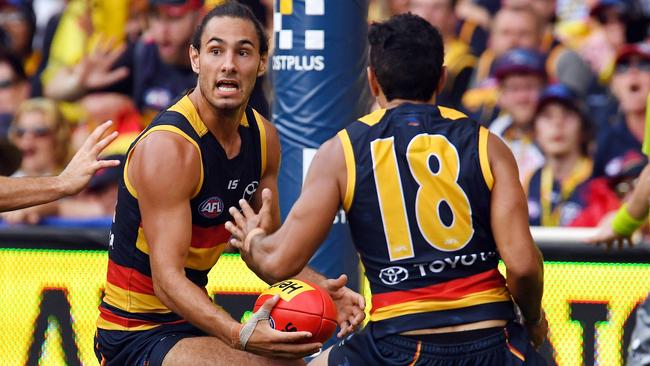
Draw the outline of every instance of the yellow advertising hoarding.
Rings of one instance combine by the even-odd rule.
[[[15,249],[0,249],[0,365],[38,365],[97,364],[93,349],[93,339],[100,296],[105,279],[107,259],[106,251],[82,251]],[[650,264],[554,262],[546,262],[545,267],[545,295],[543,303],[550,325],[550,342],[557,365],[582,365],[585,350],[593,353],[596,363],[602,365],[621,365],[623,326],[633,314],[634,309],[645,297],[650,289]],[[248,270],[237,255],[224,255],[209,276],[208,292],[212,294],[249,294],[261,292],[267,286]],[[583,344],[590,339],[595,341],[593,347]]]

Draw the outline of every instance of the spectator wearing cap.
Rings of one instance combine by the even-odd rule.
[[[524,187],[528,195],[529,218],[530,225],[541,226],[565,226],[570,224],[580,213],[585,204],[582,198],[582,190],[591,176],[593,163],[589,155],[592,128],[581,102],[574,91],[561,84],[555,84],[546,88],[540,98],[533,122],[535,139],[545,158],[545,163],[525,180]]]
[[[497,104],[500,111],[499,117],[492,122],[489,127],[490,131],[501,137],[511,149],[518,164],[521,180],[544,163],[544,156],[534,143],[534,139],[532,122],[540,95],[546,84],[546,75],[543,60],[543,56],[536,51],[529,49],[514,49],[500,57],[495,64],[495,76],[498,82],[498,100]]]
[[[622,166],[623,157],[630,153],[642,154],[641,148],[645,132],[645,120],[647,97],[650,92],[650,44],[646,43],[639,44],[628,44],[621,48],[617,56],[615,69],[610,88],[619,103],[619,113],[613,117],[614,121],[611,125],[604,125],[598,132],[593,175],[597,177],[605,175],[611,176],[616,175]]]

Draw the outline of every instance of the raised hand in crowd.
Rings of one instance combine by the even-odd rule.
[[[127,77],[129,73],[129,69],[124,66],[113,69],[113,65],[123,53],[125,49],[125,44],[115,46],[116,42],[113,38],[99,42],[93,51],[83,57],[76,65],[71,68],[61,68],[54,77],[52,81],[47,84],[44,89],[44,94],[51,98],[61,100],[75,100],[81,97],[89,91],[105,88]]]

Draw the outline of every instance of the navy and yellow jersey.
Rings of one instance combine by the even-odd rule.
[[[592,174],[593,163],[591,159],[584,157],[578,161],[567,178],[561,182],[554,177],[550,166],[546,165],[534,172],[524,184],[528,199],[529,217],[529,224],[535,226],[569,226],[579,215],[586,206],[587,202],[582,197],[585,189]]]
[[[240,124],[241,150],[237,157],[229,159],[219,143],[203,123],[189,97],[185,96],[158,116],[138,137],[129,149],[123,175],[118,190],[118,199],[114,222],[111,229],[107,278],[104,297],[100,305],[100,315],[97,326],[102,329],[127,331],[146,330],[165,324],[184,322],[182,318],[166,307],[154,293],[149,256],[149,244],[145,237],[138,202],[138,194],[129,181],[127,174],[129,159],[134,148],[143,138],[157,131],[166,131],[180,135],[196,147],[201,158],[201,172],[199,183],[190,201],[192,224],[191,242],[185,265],[185,273],[188,279],[201,288],[206,286],[208,273],[220,256],[230,236],[224,225],[227,220],[232,220],[226,208],[236,205],[241,198],[250,200],[258,187],[266,165],[266,136],[262,118],[252,108],[247,108]]]
[[[490,223],[490,198],[493,179],[487,155],[488,130],[458,111],[427,104],[403,104],[393,109],[376,111],[352,123],[338,134],[344,150],[348,179],[343,205],[347,213],[355,245],[360,255],[372,293],[371,320],[379,334],[392,334],[415,329],[433,328],[493,319],[510,319],[514,317],[512,301],[503,277],[497,268],[499,258]]]

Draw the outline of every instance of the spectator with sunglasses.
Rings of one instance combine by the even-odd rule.
[[[631,153],[641,154],[641,146],[644,136],[645,127],[646,99],[650,91],[650,43],[630,44],[623,46],[617,54],[614,73],[610,87],[611,91],[618,101],[620,113],[614,117],[614,123],[598,130],[593,176],[596,177],[605,175],[614,176],[621,170],[624,156]]]
[[[68,146],[70,138],[70,131],[67,123],[62,117],[55,103],[51,100],[40,98],[35,98],[26,101],[20,105],[9,131],[9,138],[19,149],[22,154],[22,162],[20,168],[13,176],[40,176],[58,173],[65,165],[69,157]]]

